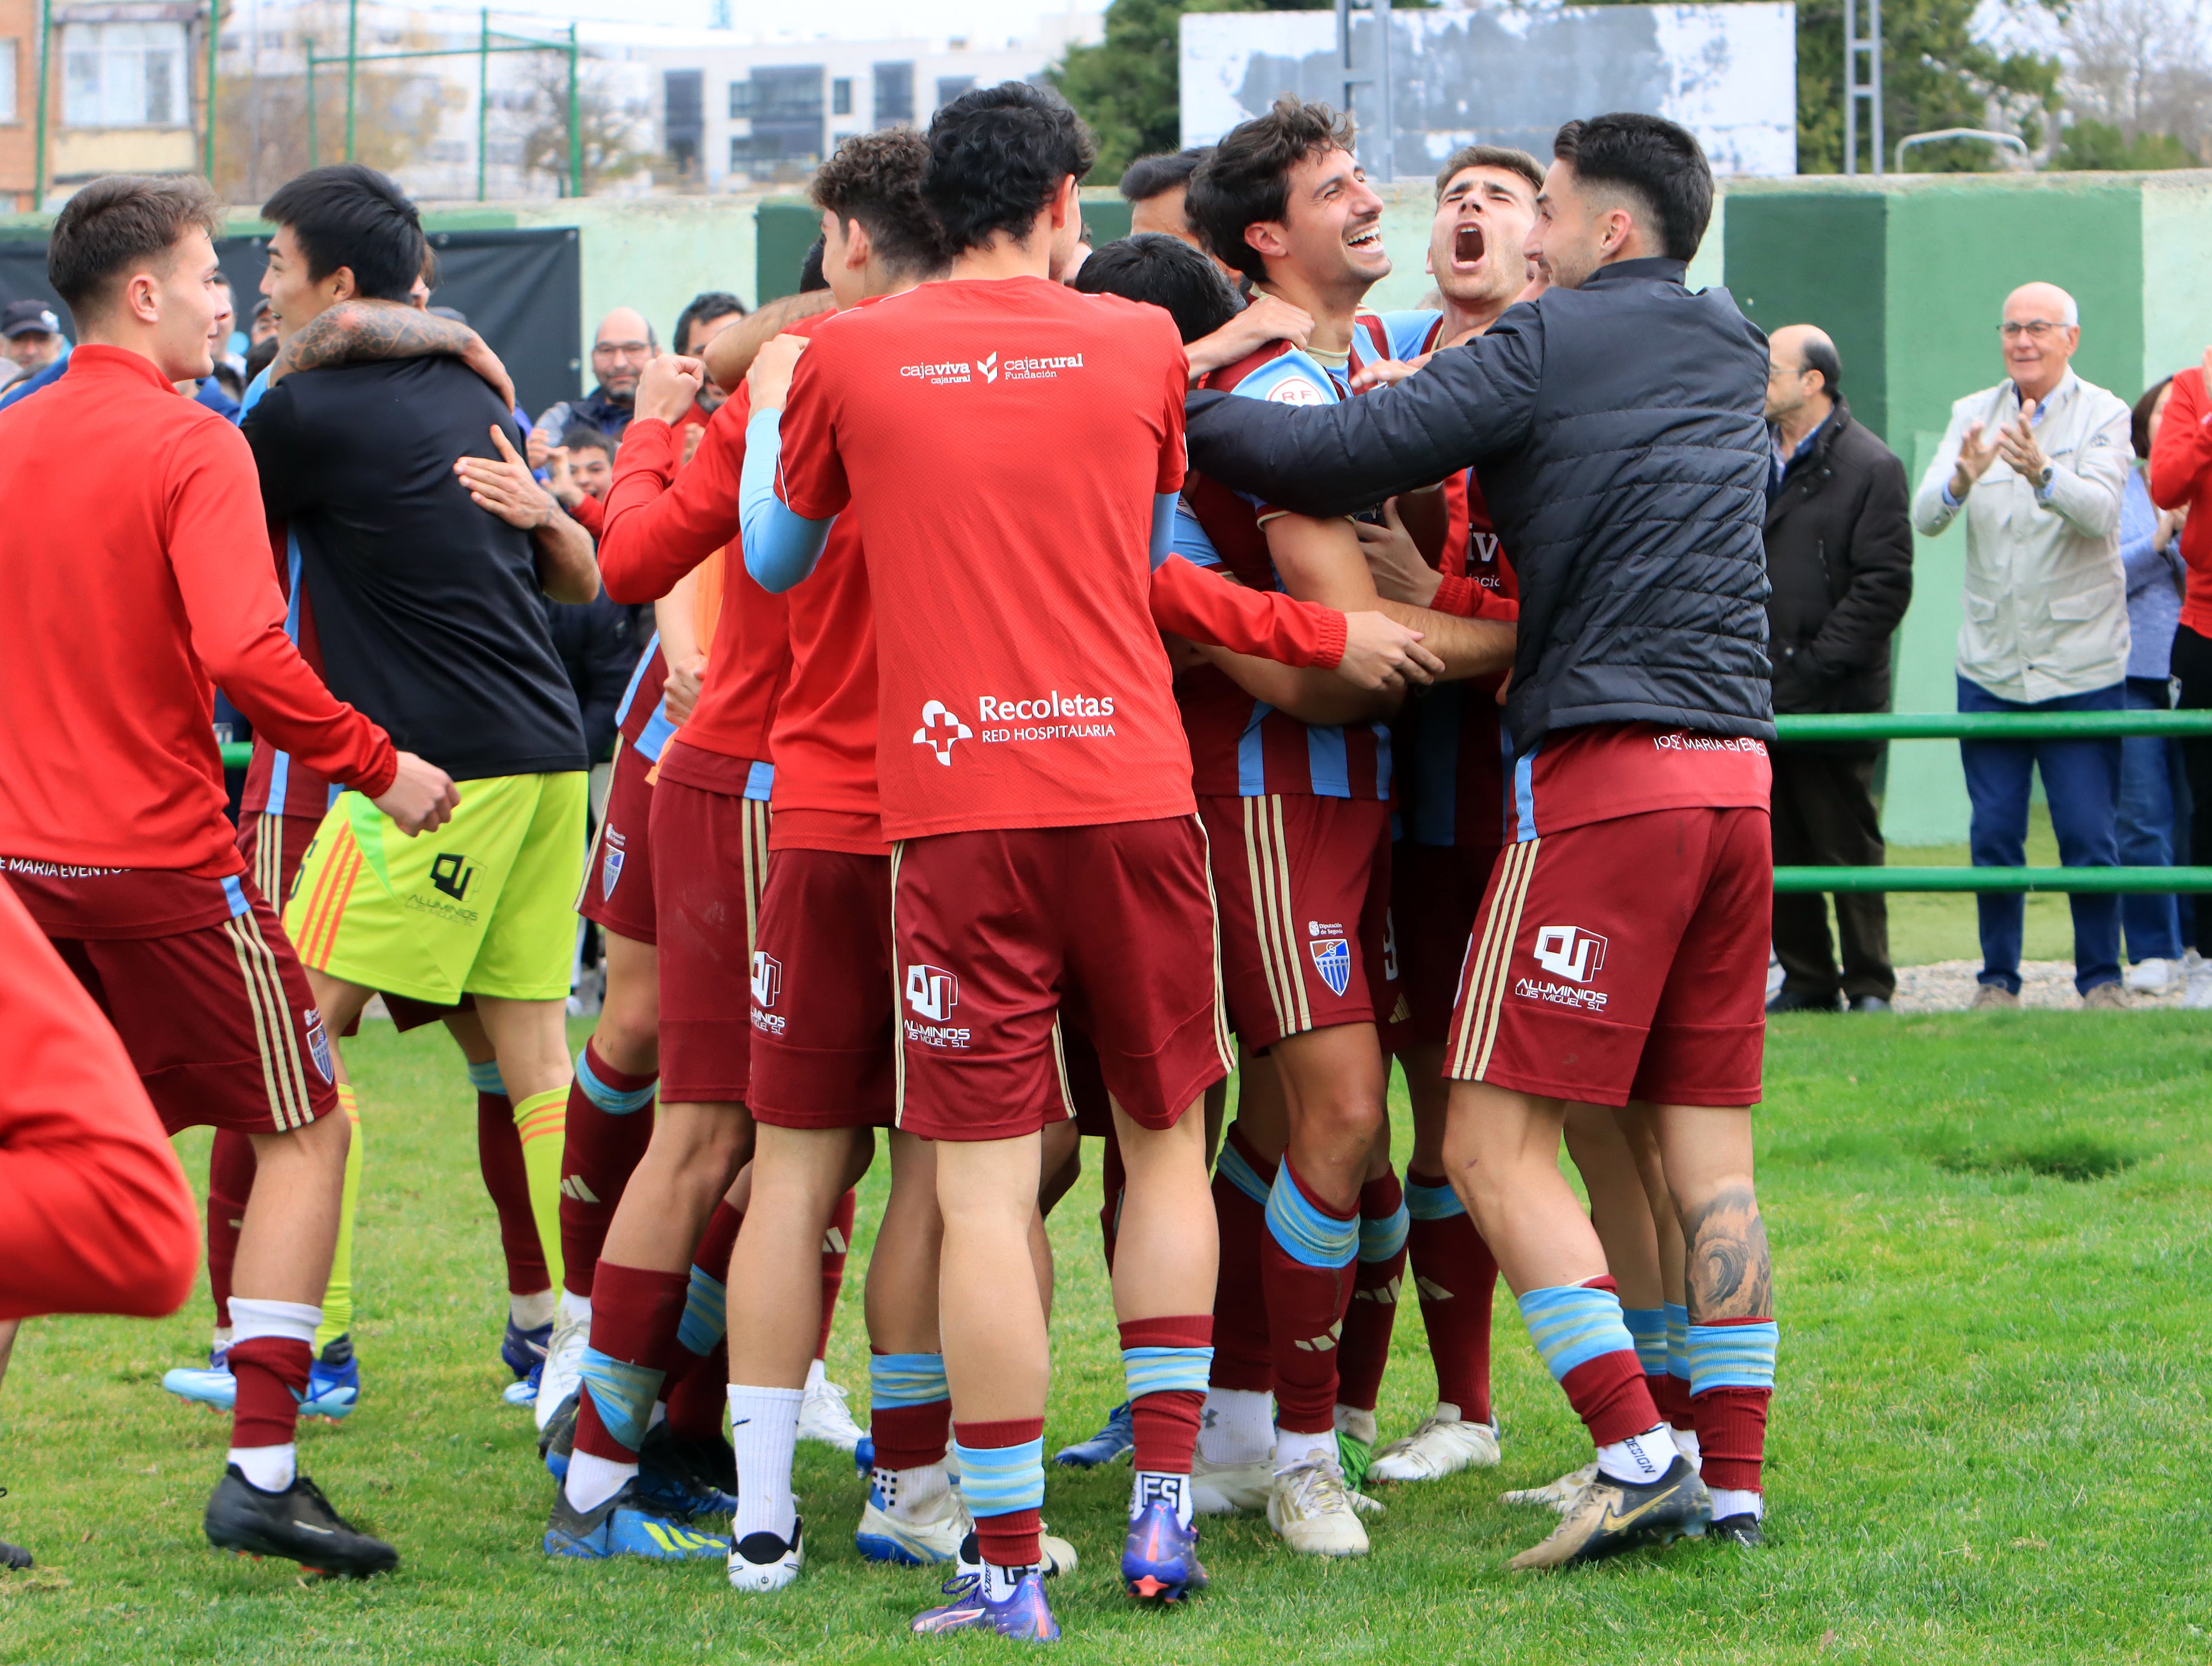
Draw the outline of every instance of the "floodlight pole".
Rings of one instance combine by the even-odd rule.
[[[568,60],[568,118],[569,151],[569,195],[580,198],[583,194],[583,143],[580,124],[579,54],[576,22],[569,23],[567,48]]]
[[[486,200],[486,150],[488,124],[488,98],[489,45],[489,8],[484,8],[480,12],[479,83],[476,198],[480,202]]]
[[[316,70],[317,61],[313,37],[306,37],[303,41],[306,56],[305,92],[307,137],[307,167],[312,170],[319,166],[319,137],[317,112]]]
[[[1381,152],[1379,178],[1384,184],[1395,180],[1395,139],[1394,64],[1395,46],[1392,0],[1370,0],[1379,54],[1377,84],[1380,112],[1378,136]]]
[[[216,91],[221,0],[209,0],[209,9],[205,100],[205,124],[204,153],[204,176],[212,184],[216,161]]]
[[[1869,35],[1862,38],[1857,33],[1860,0],[1844,0],[1844,128],[1843,171],[1848,176],[1857,173],[1858,110],[1862,99],[1867,103],[1873,176],[1882,177],[1884,167],[1881,0],[1863,0],[1869,14]],[[1860,73],[1862,54],[1869,73],[1863,81]]]
[[[346,64],[344,159],[349,162],[356,159],[356,116],[358,0],[348,0],[348,36]]]
[[[50,76],[51,0],[40,0],[37,60],[38,88],[35,110],[33,213],[42,210],[46,192],[47,169],[47,144]]]

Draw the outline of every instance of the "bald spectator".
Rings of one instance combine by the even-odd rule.
[[[2130,407],[2115,394],[2082,380],[2069,367],[2081,337],[2076,302],[2055,284],[2026,284],[2007,297],[1999,329],[2007,380],[1957,401],[1942,446],[1914,496],[1913,523],[1924,536],[1938,535],[1963,513],[1966,521],[1965,610],[1957,662],[1958,708],[1962,713],[2122,710],[2131,639],[2118,532],[2124,483],[2132,454]],[[2117,866],[2117,808],[2121,777],[2121,742],[2116,739],[1960,742],[1972,809],[1971,849],[1975,866],[2022,866],[2033,772],[2039,769],[2063,861],[2068,866]],[[2075,983],[2087,1007],[2121,1007],[2118,897],[2072,895]],[[1978,895],[1984,963],[1976,1007],[2017,1006],[2024,900],[2018,893]]]
[[[532,466],[541,463],[534,447],[560,446],[568,423],[577,420],[618,441],[630,421],[637,385],[646,365],[659,354],[658,344],[648,321],[636,310],[626,307],[612,309],[598,327],[592,352],[592,364],[597,384],[590,395],[580,401],[563,401],[541,414],[533,426]]]
[[[1771,336],[1765,409],[1774,447],[1764,528],[1771,592],[1767,605],[1776,714],[1881,712],[1890,703],[1891,641],[1911,599],[1912,551],[1903,465],[1875,435],[1855,422],[1841,390],[1842,367],[1832,341],[1815,326],[1794,324]],[[1880,743],[1779,745],[1773,753],[1772,829],[1777,865],[1881,866],[1887,857],[1871,788],[1882,748]],[[1838,893],[1835,901],[1842,963],[1839,975],[1828,930],[1826,898],[1816,894],[1777,895],[1773,905],[1772,940],[1786,976],[1768,1010],[1887,1012],[1896,983],[1887,946],[1886,899],[1880,894]]]

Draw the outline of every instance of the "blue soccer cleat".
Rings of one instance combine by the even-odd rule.
[[[544,1368],[543,1360],[532,1365],[526,1375],[505,1387],[501,1392],[502,1402],[509,1406],[525,1408],[534,1408],[539,1389]]]
[[[1121,1564],[1123,1581],[1132,1596],[1173,1602],[1208,1585],[1208,1577],[1197,1555],[1198,1536],[1195,1526],[1183,1527],[1172,1504],[1157,1501],[1146,1506],[1130,1523]]]
[[[1103,1426],[1090,1438],[1061,1449],[1055,1454],[1055,1462],[1061,1466],[1091,1468],[1108,1464],[1133,1451],[1133,1420],[1131,1405],[1126,1402],[1114,1408]]]
[[[872,1436],[863,1436],[856,1446],[853,1455],[858,1474],[862,1480],[869,1479],[874,1467],[874,1445]]]
[[[568,1501],[564,1487],[558,1489],[542,1545],[547,1554],[583,1560],[605,1560],[624,1556],[669,1560],[726,1560],[731,1547],[727,1538],[697,1531],[652,1510],[640,1499],[634,1480],[593,1510],[579,1512]]]
[[[211,1350],[207,1368],[175,1368],[165,1373],[161,1382],[163,1389],[191,1402],[204,1404],[226,1413],[234,1408],[236,1382],[227,1364],[228,1345],[217,1344]]]
[[[915,1633],[930,1635],[964,1630],[987,1631],[1019,1640],[1047,1642],[1058,1640],[1060,1631],[1050,1608],[1041,1575],[1033,1572],[1021,1578],[1004,1602],[994,1602],[983,1596],[981,1578],[967,1573],[945,1583],[942,1593],[953,1600],[918,1614],[910,1624]]]
[[[346,1416],[358,1404],[362,1386],[362,1373],[349,1335],[341,1335],[324,1347],[311,1365],[307,1389],[300,1404],[300,1414],[337,1420]]]
[[[532,1329],[522,1329],[511,1316],[507,1321],[499,1353],[501,1362],[518,1381],[532,1377],[548,1354],[552,1329],[550,1322]]]

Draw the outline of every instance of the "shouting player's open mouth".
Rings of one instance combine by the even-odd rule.
[[[1456,269],[1472,271],[1482,264],[1486,248],[1486,233],[1479,222],[1465,222],[1455,227],[1452,263]]]

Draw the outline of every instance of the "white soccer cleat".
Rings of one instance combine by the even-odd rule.
[[[1371,1547],[1355,1498],[1334,1460],[1317,1455],[1274,1475],[1267,1502],[1267,1522],[1291,1549],[1302,1554],[1340,1557],[1364,1556]]]
[[[2126,974],[2125,985],[2129,992],[2154,996],[2165,994],[2173,982],[2178,969],[2175,962],[2160,958],[2148,958],[2136,963]]]
[[[803,1521],[794,1517],[793,1530],[788,1542],[767,1529],[747,1535],[732,1543],[727,1564],[729,1583],[734,1590],[756,1594],[771,1594],[786,1589],[796,1580],[804,1566]]]
[[[861,1555],[869,1560],[907,1566],[925,1566],[955,1561],[964,1537],[974,1529],[972,1522],[958,1493],[949,1489],[932,1501],[932,1514],[918,1518],[884,1506],[881,1489],[872,1482],[856,1534],[856,1545]]]
[[[820,1362],[816,1362],[804,1392],[797,1425],[797,1439],[815,1441],[832,1447],[849,1456],[854,1453],[865,1433],[852,1419],[848,1404],[848,1390],[820,1374]]]
[[[579,1392],[581,1383],[581,1365],[589,1343],[590,1322],[588,1316],[565,1319],[554,1329],[540,1374],[538,1395],[533,1407],[536,1426],[542,1432],[564,1400]]]
[[[1501,1502],[1510,1505],[1548,1507],[1563,1515],[1569,1513],[1597,1476],[1597,1466],[1594,1461],[1540,1487],[1507,1491],[1501,1494]]]
[[[1409,1435],[1387,1444],[1376,1453],[1365,1474],[1368,1481],[1395,1483],[1436,1481],[1469,1468],[1497,1467],[1500,1461],[1499,1437],[1496,1425],[1459,1419],[1455,1409],[1441,1405]]]
[[[1194,1455],[1191,1476],[1191,1492],[1194,1512],[1203,1515],[1230,1515],[1268,1508],[1274,1477],[1272,1453],[1257,1460],[1243,1463],[1212,1463],[1200,1454]]]

